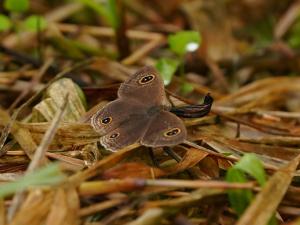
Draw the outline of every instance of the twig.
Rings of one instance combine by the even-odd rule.
[[[96,204],[86,207],[80,209],[79,213],[81,217],[87,216],[106,209],[117,206],[118,205],[124,201],[123,199],[113,199],[111,200],[110,200]]]
[[[65,19],[69,17],[69,16],[83,8],[83,5],[77,2],[69,4],[69,3],[57,8],[50,12],[45,15],[44,17],[48,23],[57,22]],[[36,36],[36,33],[32,32],[21,32],[23,33],[19,33],[19,35],[12,34],[8,36],[4,39],[3,38],[2,43],[5,47],[12,48],[18,44],[22,39],[22,42],[28,44],[32,42],[30,40]]]
[[[125,192],[129,192],[135,190],[140,190],[147,187],[155,187],[178,188],[192,188],[199,189],[197,188],[220,189],[255,189],[255,182],[239,183],[233,183],[224,181],[204,180],[187,180],[165,179],[141,179],[137,178],[133,179],[129,178],[123,179],[116,179],[104,181],[93,181],[80,183],[79,190],[80,195],[88,195],[105,194],[122,191]]]
[[[212,74],[217,83],[222,86],[222,87],[227,93],[229,90],[229,85],[225,77],[218,64],[208,57],[207,56],[205,60],[208,67],[209,67],[212,72]]]
[[[30,85],[29,88],[27,88],[21,92],[21,93],[17,98],[11,105],[9,109],[10,113],[17,105],[31,90],[39,81],[46,72],[48,68],[49,68],[53,61],[53,59],[48,59],[44,64],[37,75],[33,77],[29,85]]]
[[[198,145],[190,141],[186,140],[185,139],[184,144],[186,144],[191,147],[195,148],[208,153],[215,156],[227,159],[236,161],[237,159],[232,157],[232,156],[229,157],[219,153],[215,152],[211,150]]]
[[[274,32],[274,37],[277,39],[281,39],[298,17],[299,15],[300,5],[300,1],[298,0],[293,3],[279,20],[279,21],[275,27]]]
[[[127,30],[126,35],[131,39],[149,40],[149,42],[144,45],[140,48],[135,51],[127,57],[121,61],[122,63],[126,65],[130,65],[139,60],[155,48],[164,43],[164,36],[158,33],[148,32],[133,30]],[[112,37],[115,35],[113,29],[109,28],[89,26],[81,26],[80,29],[83,32],[85,32],[91,35],[98,36],[105,36]],[[79,28],[80,27],[72,25],[66,24],[57,24],[58,27],[61,31],[66,32],[78,32]]]
[[[233,183],[222,181],[212,181],[204,180],[206,181],[196,180],[181,180],[163,179],[149,180],[145,180],[146,187],[147,186],[168,187],[172,187],[183,188],[181,187],[190,188],[210,188],[239,189],[251,189],[255,187],[255,185],[253,182],[243,183]]]

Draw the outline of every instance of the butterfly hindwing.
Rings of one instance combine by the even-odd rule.
[[[182,120],[175,115],[167,111],[162,111],[152,118],[148,125],[147,129],[144,135],[141,140],[141,144],[147,146],[152,147],[171,146],[179,144],[183,142],[186,138],[187,132]]]
[[[100,142],[107,150],[114,151],[130,145],[135,143],[139,141],[143,135],[147,127],[148,119],[143,115],[135,115],[115,129],[104,136],[100,138]]]

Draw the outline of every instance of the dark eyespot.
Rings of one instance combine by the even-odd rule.
[[[108,117],[101,120],[102,125],[103,124],[109,124],[112,120],[112,118],[110,117]]]
[[[145,84],[151,82],[153,79],[154,81],[155,76],[153,75],[149,75],[142,77],[139,81],[140,84]]]
[[[119,133],[114,133],[109,137],[112,139],[113,139],[119,136]]]
[[[169,130],[164,133],[164,136],[169,137],[175,136],[179,134],[181,131],[179,128],[173,128]]]

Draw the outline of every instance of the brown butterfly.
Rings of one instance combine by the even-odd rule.
[[[182,143],[186,138],[187,132],[182,120],[169,111],[173,109],[172,108],[166,97],[163,82],[157,71],[152,67],[144,67],[133,75],[126,81],[122,83],[118,91],[118,98],[105,106],[94,115],[91,119],[91,124],[96,131],[102,135],[100,139],[101,144],[108,150],[115,151],[119,149],[138,142],[142,145],[152,147],[173,146]],[[193,108],[182,108],[174,111],[184,116],[183,110],[187,111],[189,116],[191,111],[197,111],[197,107]],[[206,114],[210,111],[211,102],[206,109]],[[203,115],[203,106],[202,104],[200,110]]]

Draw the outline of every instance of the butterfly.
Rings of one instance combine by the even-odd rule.
[[[106,105],[92,116],[91,120],[91,124],[95,130],[101,135],[100,142],[107,150],[114,151],[138,142],[142,145],[150,147],[154,147],[173,146],[181,143],[186,139],[187,131],[182,120],[174,114],[170,112],[171,106],[166,97],[163,81],[157,71],[152,67],[147,66],[141,69],[131,76],[128,80],[121,84],[118,90],[118,98]]]

